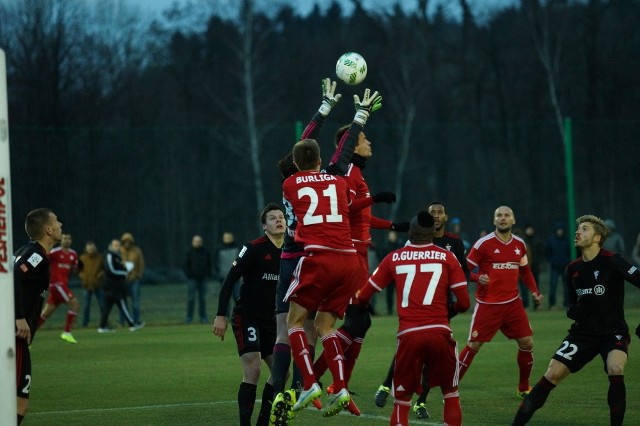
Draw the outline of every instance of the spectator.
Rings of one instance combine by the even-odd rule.
[[[626,248],[623,237],[620,233],[616,231],[616,225],[613,219],[606,219],[604,222],[607,228],[609,233],[606,238],[604,242],[602,247],[603,249],[611,252],[621,254],[619,255],[624,256]]]
[[[131,297],[132,301],[132,315],[135,325],[143,323],[140,319],[140,302],[141,280],[144,273],[145,263],[142,250],[136,245],[132,233],[126,232],[121,237],[121,249],[122,259],[127,266],[128,272],[126,279],[128,293]],[[121,312],[120,320],[122,324],[124,318]]]
[[[234,233],[227,231],[225,231],[222,236],[222,244],[218,247],[214,256],[214,277],[221,283],[223,282],[233,263],[238,256],[240,248],[236,243]],[[234,303],[238,299],[240,290],[240,283],[239,281],[235,283],[233,290],[233,297]]]
[[[566,267],[570,261],[570,248],[569,241],[566,235],[566,225],[561,220],[554,225],[554,233],[547,239],[545,248],[546,258],[549,263],[549,310],[555,309],[556,301],[556,296],[558,280],[562,280],[563,304],[566,308],[568,299],[566,285],[562,279]]]
[[[80,254],[79,269],[79,276],[84,292],[84,298],[82,326],[87,327],[90,319],[91,301],[94,294],[99,306],[101,312],[104,304],[104,296],[102,287],[104,278],[104,257],[97,249],[96,244],[92,241],[87,241],[84,253]]]
[[[637,236],[635,245],[634,246],[632,252],[632,261],[636,266],[640,266],[640,232]]]
[[[387,240],[385,245],[381,254],[381,259],[391,252],[403,247],[404,243],[398,238],[398,233],[392,230],[388,232],[387,236]],[[387,310],[388,315],[392,315],[394,312],[394,310],[395,283],[391,282],[385,289],[386,302]],[[373,271],[370,271],[369,275],[373,275]]]
[[[544,248],[542,243],[536,235],[536,231],[533,225],[529,224],[525,226],[523,238],[527,246],[528,257],[530,268],[536,282],[539,283],[540,266],[541,262],[544,257]],[[528,292],[526,292],[526,288],[522,282],[520,282],[521,295],[527,294],[528,298]],[[533,309],[537,310],[540,305],[533,303]]]
[[[105,266],[104,305],[101,315],[100,325],[98,329],[98,333],[107,333],[115,331],[108,327],[108,318],[114,303],[122,315],[130,326],[129,331],[136,331],[144,327],[145,323],[135,323],[127,308],[125,300],[127,291],[126,282],[126,278],[128,274],[128,269],[123,260],[120,254],[121,250],[120,240],[114,239],[110,244],[106,256]]]
[[[462,230],[461,225],[461,219],[457,217],[451,218],[452,232],[458,235],[462,239],[466,253],[471,248],[471,244],[469,240],[468,234]],[[485,233],[486,236],[486,230]]]
[[[187,286],[188,291],[187,296],[187,308],[186,323],[192,323],[195,305],[196,293],[198,298],[198,311],[201,323],[208,323],[208,316],[206,310],[206,298],[207,290],[206,281],[211,275],[211,256],[208,250],[203,247],[203,238],[199,235],[194,235],[192,239],[192,245],[187,254],[183,269],[188,279]]]

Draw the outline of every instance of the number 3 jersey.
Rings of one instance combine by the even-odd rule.
[[[590,261],[586,262],[580,257],[568,265],[565,274],[569,299],[567,315],[576,321],[571,327],[570,332],[582,334],[597,335],[617,334],[626,335],[628,331],[628,327],[624,317],[624,280],[628,281],[640,289],[640,270],[635,266],[630,264],[619,255],[602,249],[597,256]]]
[[[298,222],[295,235],[295,241],[302,243],[307,251],[328,251],[355,252],[351,239],[351,230],[349,222],[349,206],[350,202],[349,187],[344,177],[313,171],[297,172],[282,183],[283,197],[291,206]]]

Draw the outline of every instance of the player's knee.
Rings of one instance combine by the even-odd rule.
[[[520,339],[518,341],[518,346],[520,350],[527,351],[532,351],[533,349],[533,340],[530,336],[526,338]]]
[[[481,342],[473,342],[469,341],[467,344],[468,347],[475,352],[478,352],[482,346],[483,343]]]
[[[18,397],[17,400],[17,414],[23,416],[27,414],[29,404],[29,400],[25,398]]]
[[[608,364],[607,367],[607,374],[610,376],[619,376],[624,374],[624,366],[621,364],[617,363],[615,364]]]

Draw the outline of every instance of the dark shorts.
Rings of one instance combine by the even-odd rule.
[[[351,304],[347,307],[343,323],[340,328],[347,332],[353,338],[364,338],[371,325],[371,315],[369,309],[356,305]]]
[[[280,259],[280,265],[279,278],[276,289],[275,312],[277,314],[289,312],[289,302],[284,300],[285,296],[293,278],[294,271],[298,264],[300,257]]]
[[[231,320],[233,332],[237,343],[239,356],[251,352],[260,352],[263,359],[273,353],[273,349],[276,339],[276,324],[275,317],[270,320],[259,320],[245,317],[241,314],[234,310]]]
[[[17,395],[19,397],[29,399],[29,392],[31,384],[31,361],[29,347],[24,339],[16,339],[16,373]]]
[[[611,335],[596,337],[579,336],[570,333],[564,340],[553,356],[553,359],[565,365],[573,373],[578,372],[597,355],[599,354],[603,361],[605,374],[607,372],[606,361],[608,354],[613,350],[620,350],[628,354],[628,346],[630,342],[630,337],[628,334],[624,335]]]

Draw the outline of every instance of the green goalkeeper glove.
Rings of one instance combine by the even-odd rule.
[[[382,104],[382,96],[376,91],[371,94],[370,89],[366,88],[361,101],[358,95],[354,95],[354,101],[356,112],[355,116],[353,121],[363,126],[365,125],[368,118],[371,113],[381,108]]]
[[[318,112],[325,117],[329,114],[332,108],[337,104],[341,97],[341,94],[335,94],[336,84],[335,80],[333,82],[328,78],[322,79],[322,89],[323,97],[321,105]]]

